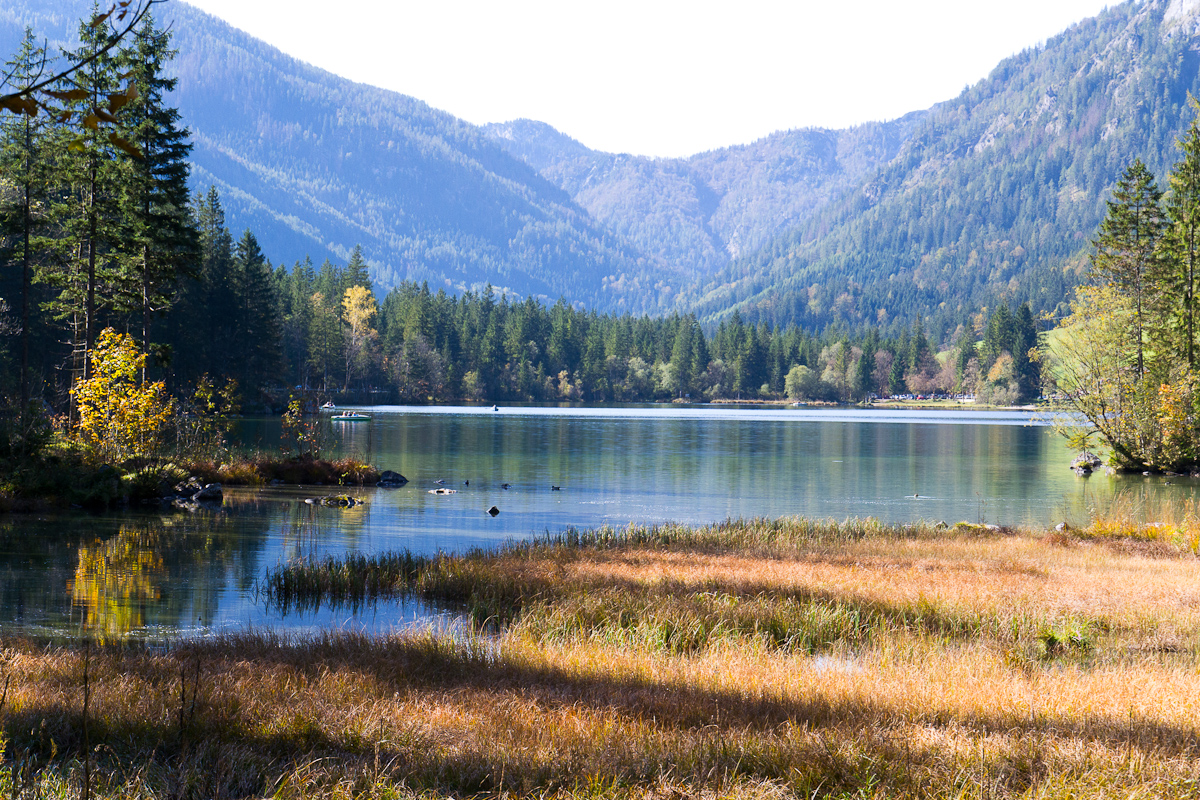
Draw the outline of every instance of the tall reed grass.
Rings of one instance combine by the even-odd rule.
[[[49,646],[16,639],[0,640],[0,669],[12,682],[0,711],[5,757],[0,763],[0,796],[77,797],[83,784],[82,727],[84,660],[89,657],[91,786],[95,797],[544,798],[1041,798],[1200,797],[1200,606],[1200,575],[1187,552],[1110,547],[1110,535],[1006,534],[921,526],[774,521],[730,523],[699,529],[665,526],[564,534],[485,553],[422,558],[406,553],[286,565],[277,571],[281,596],[359,601],[401,592],[469,609],[488,629],[451,635],[423,632],[374,637],[342,632],[295,639],[259,632],[162,648]]]

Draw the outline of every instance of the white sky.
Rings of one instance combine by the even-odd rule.
[[[757,139],[777,130],[809,126],[838,127],[893,118],[952,97],[987,74],[1001,59],[1040,42],[1109,5],[1106,0],[704,0],[342,0],[188,0],[199,7],[298,58],[345,77],[408,94],[475,124],[525,117],[543,121],[595,149],[655,156],[682,156]]]

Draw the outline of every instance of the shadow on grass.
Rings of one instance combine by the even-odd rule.
[[[1139,725],[1135,743],[1126,724],[1091,718],[1073,721],[1031,718],[1027,709],[998,709],[991,715],[949,715],[932,711],[904,720],[887,703],[721,691],[614,674],[592,674],[515,662],[484,643],[422,637],[376,640],[353,634],[331,634],[293,644],[269,635],[244,635],[184,646],[169,652],[107,648],[92,651],[96,698],[89,732],[103,780],[118,782],[136,768],[177,795],[219,797],[269,792],[283,776],[307,771],[313,781],[370,781],[382,775],[416,788],[470,794],[519,787],[523,791],[563,789],[600,778],[613,785],[648,784],[669,775],[695,784],[744,778],[782,782],[824,797],[882,784],[915,790],[945,757],[936,747],[904,737],[905,725],[1002,734],[1021,742],[1056,736],[1171,758],[1194,754],[1195,730],[1148,722]],[[510,753],[478,741],[449,742],[414,733],[401,744],[371,736],[372,719],[332,732],[314,714],[339,698],[318,695],[317,681],[331,673],[344,675],[385,706],[391,697],[420,697],[502,717],[506,708],[535,706],[534,718],[510,719],[512,726],[539,724],[537,716],[590,712],[613,715],[661,739],[605,757],[583,750],[547,761],[520,749]],[[26,650],[58,664],[43,676],[14,676],[16,684],[33,681],[38,700],[6,708],[2,716],[9,764],[19,757],[66,771],[63,754],[78,754],[82,746],[82,678],[77,650]],[[1036,758],[1021,767],[1006,766],[1006,786],[1019,791],[1039,776]],[[121,694],[161,697],[149,713],[105,692],[105,681],[121,681]],[[256,698],[237,685],[245,675],[269,676],[275,688]],[[179,688],[194,680],[191,705]]]

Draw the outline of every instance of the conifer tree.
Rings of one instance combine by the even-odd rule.
[[[1092,268],[1097,279],[1108,283],[1130,299],[1134,310],[1134,335],[1137,348],[1137,370],[1139,375],[1145,375],[1144,342],[1146,319],[1153,297],[1153,285],[1149,279],[1153,270],[1155,253],[1161,241],[1166,223],[1161,203],[1162,193],[1157,187],[1153,176],[1140,159],[1136,159],[1125,171],[1113,191],[1111,199],[1107,201],[1108,212],[1093,243]]]
[[[178,311],[174,315],[174,348],[179,352],[180,368],[177,372],[188,382],[196,380],[203,373],[231,377],[230,360],[233,350],[239,346],[235,333],[237,303],[230,301],[236,296],[237,288],[233,272],[233,244],[217,189],[213,185],[206,194],[196,196],[193,201],[199,248],[199,268],[195,279],[183,281],[179,291]]]
[[[315,383],[319,375],[322,391],[329,391],[330,385],[336,381],[335,367],[342,349],[342,339],[340,317],[336,299],[331,300],[322,291],[316,291],[310,296],[311,322],[309,341],[309,361]]]
[[[1021,304],[1013,321],[1013,336],[1012,353],[1014,364],[1014,373],[1018,384],[1020,398],[1024,400],[1036,397],[1040,389],[1040,376],[1037,362],[1030,356],[1037,346],[1037,328],[1030,305],[1026,302]]]
[[[119,67],[125,70],[137,92],[127,106],[121,126],[123,134],[139,148],[141,157],[130,160],[130,177],[124,197],[125,213],[130,225],[130,242],[136,279],[127,305],[140,315],[142,352],[151,353],[151,314],[168,309],[173,300],[178,276],[196,274],[199,240],[188,206],[189,155],[191,150],[187,128],[181,128],[179,111],[166,103],[166,96],[175,88],[177,80],[164,75],[165,66],[178,52],[170,48],[170,32],[156,27],[152,16],[148,14],[118,58]]]
[[[243,386],[264,385],[273,381],[278,373],[280,358],[280,331],[278,305],[271,268],[251,231],[246,230],[236,245],[232,263],[235,313],[231,348],[234,365],[230,370]]]
[[[343,296],[345,290],[353,286],[361,286],[373,291],[372,283],[370,278],[368,266],[363,255],[361,245],[355,245],[345,269],[342,273],[341,288]]]
[[[5,249],[12,261],[20,264],[20,327],[21,344],[19,389],[22,410],[29,404],[31,279],[39,236],[48,221],[45,211],[50,170],[47,162],[48,116],[21,114],[0,118],[0,173],[7,184],[0,207],[0,234],[10,242]],[[20,51],[4,66],[19,90],[31,85],[35,79],[45,52],[38,45],[32,29],[26,28]]]
[[[72,136],[56,136],[56,167],[67,190],[60,198],[55,213],[64,236],[65,259],[57,269],[44,269],[40,277],[55,287],[58,293],[50,305],[55,318],[66,322],[72,335],[72,382],[87,377],[89,352],[99,330],[100,312],[111,307],[122,290],[128,231],[119,198],[128,178],[128,159],[111,132],[107,132],[99,123],[117,119],[107,109],[109,96],[118,94],[119,82],[114,52],[105,49],[109,42],[104,27],[84,23],[79,26],[80,47],[63,55],[71,62],[86,62],[86,66],[72,74],[70,85],[62,87],[63,115],[77,121],[80,127]],[[93,5],[93,18],[101,12]]]
[[[1166,206],[1168,225],[1154,270],[1155,306],[1161,325],[1157,333],[1160,346],[1180,354],[1190,370],[1196,367],[1196,300],[1197,282],[1200,278],[1200,126],[1194,118],[1177,144],[1184,156],[1174,167],[1169,177],[1170,191]]]
[[[281,302],[283,357],[291,376],[289,383],[309,387],[309,340],[312,324],[311,298],[314,291],[315,274],[310,260],[306,258],[304,262],[296,262],[290,274],[282,277],[280,294]]]

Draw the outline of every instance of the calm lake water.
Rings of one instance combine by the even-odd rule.
[[[312,507],[303,499],[343,491],[334,487],[228,489],[222,509],[190,513],[141,508],[107,515],[49,514],[0,518],[0,626],[39,635],[168,638],[250,627],[296,632],[329,626],[378,631],[438,618],[437,612],[414,603],[385,603],[361,610],[333,609],[284,616],[256,600],[255,585],[266,569],[294,557],[407,548],[417,552],[462,551],[567,528],[665,521],[704,523],[738,517],[797,515],[837,518],[867,515],[889,521],[937,520],[1032,524],[1085,520],[1088,507],[1127,487],[1175,498],[1190,497],[1197,484],[1189,479],[1077,477],[1067,469],[1072,455],[1045,419],[1023,412],[826,410],[676,407],[569,408],[489,407],[367,407],[371,422],[325,422],[331,449],[404,474],[411,482],[403,488],[350,490],[365,503],[349,510]],[[239,433],[248,444],[277,446],[279,420],[246,420]],[[441,485],[458,491],[443,497],[428,492]]]

